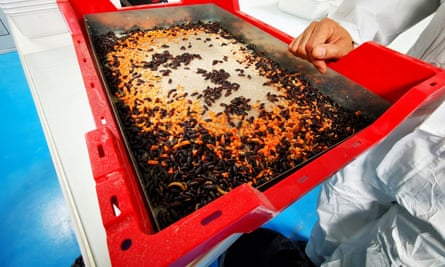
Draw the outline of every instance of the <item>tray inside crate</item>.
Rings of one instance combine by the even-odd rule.
[[[329,71],[328,75],[322,75],[306,62],[298,59],[288,53],[286,44],[230,13],[212,4],[114,12],[86,15],[85,23],[98,67],[129,155],[144,193],[147,205],[156,228],[160,230],[229,191],[241,183],[250,183],[261,191],[266,189],[371,123],[389,107],[389,103],[333,71]],[[314,142],[325,142],[324,148],[316,145],[296,160],[288,151],[297,149],[290,139],[300,138],[304,143],[300,146],[309,146],[309,141],[313,136],[297,134],[290,136],[285,132],[295,132],[302,127],[312,128],[307,122],[323,124],[327,119],[322,117],[319,121],[310,117],[299,117],[303,125],[295,126],[289,113],[295,108],[301,109],[300,116],[313,112],[319,108],[332,108],[336,110],[335,116],[344,116],[330,121],[356,121],[358,127],[346,133],[343,128],[329,134],[339,134],[330,140],[328,135]],[[268,165],[255,163],[266,156],[278,158],[274,153],[283,154],[288,161],[280,165],[274,162]],[[284,136],[287,151],[265,151],[266,146],[284,146],[272,142],[273,136]],[[295,89],[305,91],[292,99],[288,99]],[[251,130],[251,125],[258,127],[265,124],[265,131]],[[263,112],[269,114],[268,120],[257,121]],[[302,96],[310,99],[305,102],[291,102]],[[165,31],[174,27],[178,27],[175,32]],[[191,28],[201,30],[184,33]],[[209,161],[209,157],[216,157],[218,161]],[[266,124],[278,124],[274,128]],[[224,155],[230,149],[231,156]],[[241,161],[249,163],[242,166]],[[301,106],[307,106],[305,112]],[[266,69],[259,66],[266,65]]]

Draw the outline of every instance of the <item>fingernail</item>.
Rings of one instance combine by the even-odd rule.
[[[314,56],[318,57],[319,58],[324,58],[326,54],[326,48],[324,47],[317,47],[315,50]]]

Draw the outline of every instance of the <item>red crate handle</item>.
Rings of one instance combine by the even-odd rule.
[[[173,264],[179,266],[184,266],[218,243],[234,233],[248,232],[260,226],[275,215],[276,210],[267,198],[261,193],[247,184],[238,187],[230,192],[217,203],[213,202],[201,208],[198,212],[186,217],[157,233],[153,231],[137,185],[127,161],[120,150],[115,138],[109,129],[103,127],[87,133],[87,143],[103,223],[107,233],[108,248],[113,265],[122,266],[163,266]],[[243,205],[239,207],[239,201],[242,201]]]

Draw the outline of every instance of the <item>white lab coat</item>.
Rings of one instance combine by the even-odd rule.
[[[343,0],[278,0],[278,8],[284,12],[310,21],[319,19],[325,17],[337,9],[340,4]]]
[[[445,32],[443,31],[445,24],[445,11],[443,7],[440,10],[439,7],[445,0],[389,0],[383,1],[373,0],[344,0],[341,4],[329,17],[337,21],[348,30],[354,41],[358,44],[372,40],[384,44],[388,44],[396,38],[401,33],[421,20],[437,11],[431,23],[418,39],[417,43],[414,46],[408,53],[416,57],[442,67],[445,67],[445,55],[443,42],[445,38]]]
[[[305,252],[317,265],[346,267],[377,266],[445,266],[445,104],[441,104],[437,109],[422,110],[411,116],[384,140],[360,156],[324,183],[320,193],[318,210],[319,220],[315,225]],[[384,1],[368,0],[345,0],[331,18],[338,20],[350,30],[356,42],[372,40],[388,43],[404,30],[437,9],[435,16],[410,52],[420,58],[440,66],[445,63],[445,5],[436,0],[388,0]]]

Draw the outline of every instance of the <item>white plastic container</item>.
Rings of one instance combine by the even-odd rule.
[[[52,4],[56,4],[55,0],[13,0],[15,1],[9,0],[0,0],[0,9],[1,9],[6,13],[5,11],[8,11],[13,10],[17,8],[30,7],[30,8],[44,5]]]
[[[45,9],[49,7],[56,7],[57,5],[56,0],[0,0],[0,9],[2,9],[5,14],[15,13],[20,12],[24,12],[38,10]]]
[[[13,22],[20,32],[25,36],[29,38],[36,38],[60,34],[65,33],[68,31],[64,20],[57,6],[52,7],[42,8],[33,10],[19,11],[16,10],[6,15],[13,21]]]
[[[55,0],[0,0],[0,7],[6,15],[15,25],[24,36],[30,38],[35,38],[59,34],[67,32],[67,28],[64,20],[59,10]]]
[[[10,2],[6,2],[4,3],[0,2],[0,9],[4,10],[4,12],[7,11],[13,11],[16,9],[25,8],[29,7],[30,8],[35,8],[40,6],[55,5],[54,1],[50,0],[32,0],[28,1],[22,1]]]

